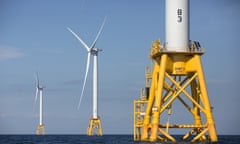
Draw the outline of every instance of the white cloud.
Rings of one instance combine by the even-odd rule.
[[[17,59],[15,58],[18,58],[23,57],[25,54],[17,49],[15,48],[14,48],[7,46],[0,46],[0,60]]]

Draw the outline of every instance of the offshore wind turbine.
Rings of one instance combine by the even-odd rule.
[[[87,59],[86,69],[83,86],[79,102],[78,107],[79,110],[84,92],[86,82],[88,74],[91,57],[91,54],[93,57],[93,112],[92,116],[90,120],[89,126],[87,130],[87,135],[90,136],[94,135],[94,129],[98,129],[98,136],[102,136],[102,132],[100,116],[99,118],[98,113],[98,52],[100,52],[103,50],[101,49],[95,48],[96,43],[101,33],[106,20],[106,16],[101,26],[99,31],[96,36],[95,40],[93,42],[90,47],[71,29],[69,28],[67,28],[78,40],[85,48],[86,49],[88,54]]]
[[[36,88],[35,103],[37,100],[38,95],[39,97],[39,104],[40,108],[39,109],[39,124],[36,131],[36,135],[44,135],[45,133],[43,121],[43,89],[46,87],[43,87],[43,86],[39,84],[39,80],[38,73],[36,73]]]

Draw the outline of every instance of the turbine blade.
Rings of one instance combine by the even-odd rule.
[[[84,81],[82,90],[79,102],[78,107],[79,110],[81,103],[84,91],[87,78],[89,67],[90,63],[90,59],[91,53],[90,52],[88,53],[87,62],[86,69]]]
[[[35,102],[36,104],[38,93],[38,87],[36,87],[36,93],[35,98]]]
[[[90,49],[94,48],[97,41],[99,37],[99,36],[101,33],[104,25],[107,17],[105,17],[103,22],[97,35],[90,48],[92,48]]]
[[[39,88],[39,82],[38,71],[36,74],[36,87]]]
[[[77,38],[80,42],[87,50],[88,51],[90,51],[90,49],[84,41],[74,32],[73,33],[73,29],[72,31],[69,27],[67,29]]]

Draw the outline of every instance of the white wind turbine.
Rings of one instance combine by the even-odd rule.
[[[93,91],[93,114],[92,118],[94,119],[98,119],[98,52],[102,51],[101,49],[95,48],[96,43],[102,30],[106,20],[106,16],[95,39],[90,47],[74,32],[73,31],[72,29],[68,28],[67,28],[79,41],[86,49],[88,53],[86,68],[86,71],[83,86],[79,102],[78,106],[78,110],[81,104],[82,99],[85,87],[87,76],[88,74],[91,56],[92,54],[93,56]]]
[[[46,87],[44,87],[39,84],[39,80],[38,73],[36,73],[36,88],[35,103],[37,100],[38,94],[39,96],[39,102],[40,106],[39,113],[39,124],[36,131],[37,136],[39,134],[45,134],[43,122],[43,89]]]

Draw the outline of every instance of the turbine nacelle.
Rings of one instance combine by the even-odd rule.
[[[36,73],[36,89],[35,102],[37,101],[38,94],[40,91],[44,91],[42,90],[46,87],[39,84],[39,80],[38,73]]]
[[[92,48],[90,51],[91,54],[93,55],[97,55],[99,51],[100,52],[104,50],[102,49],[96,48]]]
[[[40,86],[35,87],[39,90],[42,90],[47,87],[43,86],[40,85]]]

